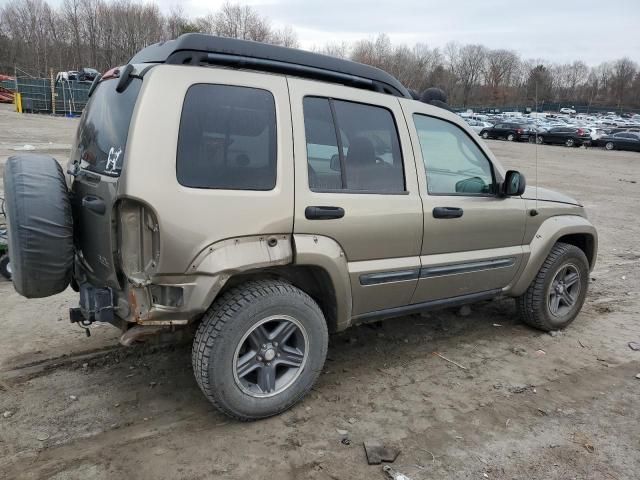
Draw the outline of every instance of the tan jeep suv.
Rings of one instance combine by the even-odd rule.
[[[26,297],[52,296],[70,286],[80,293],[79,307],[70,309],[71,320],[87,327],[94,322],[109,322],[123,329],[122,343],[130,344],[154,333],[198,324],[193,347],[193,366],[197,381],[207,398],[226,413],[244,421],[274,415],[297,403],[311,388],[324,364],[329,334],[357,324],[504,295],[515,297],[523,322],[543,330],[563,329],[580,313],[597,253],[597,234],[578,201],[546,189],[525,190],[525,177],[516,171],[505,171],[484,143],[454,113],[413,99],[408,90],[392,76],[372,67],[303,51],[190,33],[175,40],[145,48],[125,65],[97,77],[80,123],[66,176],[56,161],[46,156],[19,156],[9,159],[4,175],[14,285]]]

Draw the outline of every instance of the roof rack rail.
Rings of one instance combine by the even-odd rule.
[[[201,34],[185,34],[174,40],[158,43],[145,48],[136,54],[128,63],[155,63],[201,65],[221,65],[233,68],[244,68],[275,73],[289,74],[312,79],[343,84],[358,88],[365,89],[402,97],[412,98],[410,93],[395,77],[375,67],[311,52],[256,42]]]

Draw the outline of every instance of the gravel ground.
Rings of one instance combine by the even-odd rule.
[[[376,325],[358,327],[332,337],[326,369],[312,393],[300,405],[275,418],[244,425],[228,420],[207,403],[192,377],[189,342],[128,348],[117,346],[118,332],[111,327],[95,327],[91,338],[67,322],[67,308],[76,302],[73,292],[31,302],[17,295],[8,281],[0,284],[0,478],[106,479],[117,478],[162,479],[248,478],[309,479],[384,479],[380,466],[368,466],[361,442],[373,438],[402,449],[393,467],[414,479],[636,479],[640,465],[640,352],[632,351],[627,343],[640,340],[640,225],[636,213],[640,196],[640,154],[544,146],[537,149],[539,183],[582,199],[600,235],[600,252],[584,310],[569,330],[550,336],[519,324],[512,300],[502,299],[473,305],[468,315],[447,311],[392,320]],[[0,163],[25,144],[64,160],[78,120],[16,114],[0,106]],[[523,170],[531,184],[535,178],[535,145],[490,141],[490,147],[507,167]],[[435,351],[460,364],[464,369],[433,355]]]

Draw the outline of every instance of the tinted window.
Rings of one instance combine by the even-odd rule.
[[[304,110],[309,182],[310,188],[317,191],[336,190],[368,191],[382,193],[404,191],[404,174],[397,130],[391,112],[384,108],[356,103],[316,97],[305,97],[303,105]]]
[[[122,170],[124,155],[132,113],[143,81],[136,79],[132,80],[127,89],[121,93],[116,92],[117,78],[101,82],[93,93],[84,111],[77,131],[76,150],[71,156],[74,161],[80,160],[83,167],[92,171],[113,176],[118,176]]]
[[[177,156],[177,176],[179,183],[187,187],[221,189],[250,190],[272,190],[276,182],[276,119],[274,99],[271,93],[263,90],[244,87],[198,84],[189,88],[185,97],[180,125]]]
[[[426,172],[428,192],[432,194],[461,194],[465,195],[482,194],[491,194],[494,190],[493,173],[491,163],[473,140],[459,127],[451,123],[432,117],[415,114],[413,118],[418,134]]]

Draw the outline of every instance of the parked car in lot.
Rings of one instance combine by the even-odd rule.
[[[483,129],[492,127],[492,124],[488,122],[476,120],[469,119],[467,120],[466,120],[471,129],[478,134],[480,134],[480,133]]]
[[[563,144],[569,147],[578,147],[583,145],[588,146],[591,144],[591,135],[589,130],[581,128],[567,127],[557,127],[550,129],[546,132],[537,135],[536,140],[538,144]]]
[[[92,68],[81,68],[78,73],[78,80],[81,81],[92,81],[99,75],[98,71]]]
[[[13,283],[18,293],[31,299],[56,295],[71,286],[79,295],[79,306],[70,309],[70,320],[87,329],[95,321],[120,327],[122,344],[129,345],[155,334],[194,327],[192,367],[201,392],[221,411],[239,420],[253,420],[277,414],[297,404],[312,388],[325,364],[330,332],[340,332],[353,325],[503,296],[514,298],[523,322],[544,331],[566,328],[583,307],[597,255],[597,232],[579,201],[544,188],[527,189],[523,174],[505,168],[457,114],[416,100],[394,76],[370,66],[294,49],[191,33],[141,50],[126,65],[106,72],[95,85],[81,120],[66,169],[49,155],[19,155],[8,158],[3,176]]]
[[[55,83],[57,83],[61,81],[73,81],[78,80],[79,71],[72,71],[74,70],[70,71],[58,72],[56,76]]]
[[[576,114],[576,110],[572,108],[564,107],[560,109],[559,112],[563,114]]]
[[[622,132],[603,136],[598,139],[596,145],[601,146],[608,150],[621,150],[640,151],[640,134],[629,132]]]
[[[607,134],[607,133],[604,129],[593,127],[586,127],[585,129],[587,130],[590,135],[592,142],[592,144],[597,140],[603,136]]]
[[[509,141],[529,141],[529,139],[534,133],[529,126],[520,123],[506,122],[500,122],[491,127],[483,128],[480,132],[480,136],[485,139],[505,139]]]

